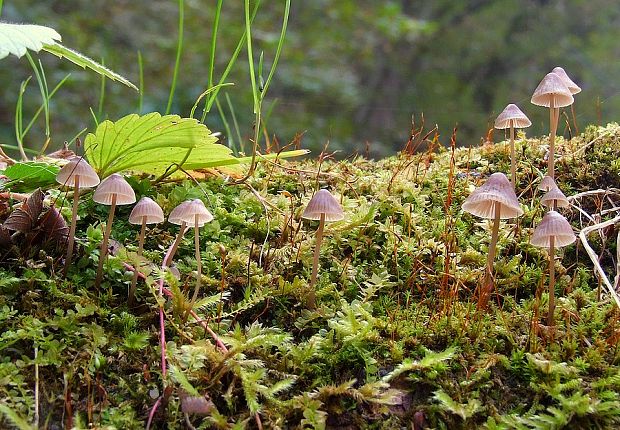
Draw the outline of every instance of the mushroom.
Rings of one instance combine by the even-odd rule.
[[[554,178],[554,165],[555,139],[559,116],[559,108],[567,106],[572,104],[574,100],[571,93],[560,76],[554,73],[548,73],[539,84],[535,90],[530,103],[550,108],[550,143],[547,175]]]
[[[557,66],[551,71],[560,77],[564,83],[571,93],[573,95],[577,94],[581,92],[581,88],[570,78],[562,67]]]
[[[491,175],[483,185],[473,191],[470,195],[464,202],[462,206],[463,210],[476,216],[494,220],[492,230],[491,241],[489,246],[485,279],[481,293],[479,297],[478,308],[485,308],[489,293],[492,291],[493,286],[492,279],[493,265],[498,237],[500,219],[516,218],[524,214],[520,206],[515,192],[513,186],[508,179],[505,174],[497,172]]]
[[[169,222],[176,224],[181,226],[175,245],[178,246],[178,242],[183,234],[187,225],[194,228],[195,257],[197,262],[197,281],[188,311],[191,311],[197,298],[201,283],[201,263],[199,239],[199,228],[214,219],[212,214],[208,210],[199,198],[194,200],[185,202],[176,207],[171,213],[168,218]]]
[[[498,129],[510,129],[510,144],[511,166],[511,179],[514,187],[516,185],[516,158],[514,142],[514,128],[525,128],[531,126],[531,122],[527,116],[514,104],[508,104],[504,110],[498,116],[495,121],[494,127]]]
[[[101,182],[93,194],[93,200],[98,203],[111,206],[101,247],[97,275],[94,286],[99,287],[102,279],[102,274],[104,261],[107,255],[108,247],[108,241],[110,236],[116,205],[126,205],[135,203],[136,199],[134,191],[124,178],[118,174],[112,174]]]
[[[80,188],[90,188],[98,185],[100,180],[97,174],[91,166],[81,157],[73,157],[60,170],[56,176],[56,181],[67,187],[72,187],[75,189],[74,193],[72,215],[67,251],[63,273],[66,276],[69,267],[71,263],[73,250],[75,232],[77,220],[77,212],[79,200],[79,192]]]
[[[553,177],[549,176],[544,176],[541,181],[538,187],[539,190],[544,191],[548,191],[552,188],[557,187],[557,186]]]
[[[142,256],[146,226],[146,225],[160,223],[164,221],[164,215],[160,206],[149,197],[143,197],[134,207],[129,217],[129,223],[137,225],[141,225],[141,229],[139,239],[138,256]],[[136,266],[128,295],[128,303],[130,306],[133,304],[138,276],[138,269]]]
[[[558,207],[569,207],[570,203],[564,193],[556,186],[549,189],[545,195],[541,199],[541,204],[555,211]]]
[[[338,221],[344,219],[344,214],[342,208],[338,202],[327,189],[321,189],[314,195],[307,205],[302,215],[302,218],[313,220],[319,220],[319,226],[316,235],[316,241],[314,254],[312,274],[310,284],[310,289],[308,297],[308,306],[313,310],[316,306],[316,301],[314,287],[316,283],[320,251],[323,234],[324,225],[326,221]]]
[[[554,259],[555,255],[555,247],[564,247],[574,242],[576,237],[570,225],[564,216],[553,210],[551,210],[546,213],[534,232],[530,242],[533,246],[548,248],[549,258],[549,308],[547,322],[549,326],[554,326],[555,293],[554,289],[555,281],[555,264]]]
[[[581,92],[581,88],[569,77],[563,68],[558,66],[553,69],[552,72],[558,75],[562,79],[572,95],[574,95]],[[573,118],[573,122],[575,126],[575,132],[578,133],[575,113],[574,106],[575,105],[571,104],[571,114]]]

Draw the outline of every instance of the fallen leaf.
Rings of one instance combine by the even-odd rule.
[[[43,209],[43,201],[44,197],[41,189],[37,189],[22,203],[20,207],[15,209],[9,216],[3,225],[6,229],[23,233],[29,233],[36,225],[39,217]]]

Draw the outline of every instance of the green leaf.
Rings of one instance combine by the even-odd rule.
[[[194,150],[191,155],[191,158],[184,164],[184,168],[188,170],[195,170],[208,168],[230,166],[250,163],[252,157],[242,157],[236,158],[232,157],[226,160],[208,160],[209,155],[208,151]],[[261,155],[256,159],[259,163],[262,159],[271,160],[301,156],[308,154],[311,151],[305,150],[294,150],[292,151],[286,151],[279,153],[273,153]]]
[[[94,133],[89,133],[85,140],[85,153],[90,163],[102,178],[117,172],[127,170],[152,174],[162,173],[172,166],[184,164],[189,160],[195,165],[195,157],[199,157],[200,165],[209,163],[213,166],[232,163],[237,163],[229,148],[216,143],[217,139],[206,126],[191,118],[182,118],[177,115],[162,115],[155,112],[142,116],[133,114],[126,116],[115,122],[107,120],[100,124]]]
[[[56,183],[55,177],[60,169],[59,165],[42,162],[27,161],[29,162],[18,162],[6,168],[4,173],[10,180],[2,186],[18,192],[28,192],[40,187],[45,188]]]
[[[169,367],[170,373],[174,381],[178,383],[186,392],[193,396],[200,396],[199,392],[193,387],[184,374],[181,369],[176,366],[171,364]]]
[[[57,43],[52,44],[46,44],[40,49],[55,55],[60,58],[64,58],[69,61],[85,69],[87,68],[102,76],[105,76],[113,81],[117,81],[139,92],[139,89],[127,79],[88,57],[78,52]]]
[[[61,36],[54,29],[47,27],[38,25],[18,24],[0,23],[0,59],[4,58],[10,54],[12,54],[20,58],[29,50],[38,52],[42,49],[44,45],[51,45],[61,40]]]
[[[20,430],[33,430],[34,427],[30,426],[27,421],[6,405],[0,403],[0,413],[4,414],[10,422],[12,422],[14,426]]]
[[[0,59],[12,54],[19,58],[26,54],[27,50],[38,52],[42,50],[55,55],[60,58],[64,58],[73,63],[83,68],[87,68],[114,81],[117,81],[139,92],[138,88],[127,79],[80,53],[64,46],[57,42],[61,41],[61,35],[52,28],[38,25],[0,23]]]

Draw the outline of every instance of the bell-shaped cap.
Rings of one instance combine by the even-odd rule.
[[[544,191],[548,191],[553,188],[558,188],[558,187],[553,177],[549,176],[544,176],[540,183],[538,187],[539,190]]]
[[[69,162],[62,167],[56,176],[56,181],[64,186],[73,187],[76,175],[78,178],[78,183],[80,188],[89,188],[97,186],[100,182],[100,180],[97,174],[94,170],[86,161],[83,157],[74,157],[69,160]]]
[[[185,222],[188,227],[194,227],[197,219],[198,227],[201,227],[214,219],[213,215],[208,210],[200,199],[197,199],[183,202],[173,209],[168,218],[168,221],[174,224],[180,225]]]
[[[522,112],[516,104],[508,104],[502,112],[498,116],[495,121],[494,127],[498,129],[506,129],[511,127],[518,128],[525,128],[531,126],[531,122],[527,116]]]
[[[515,218],[524,214],[520,206],[515,192],[513,187],[505,174],[498,172],[491,175],[483,185],[473,191],[463,204],[461,209],[476,216],[489,219],[495,218],[496,213],[499,209],[500,219]]]
[[[552,102],[555,108],[563,107],[571,105],[574,101],[573,96],[560,76],[554,73],[548,73],[539,84],[535,90],[531,99],[531,103],[539,106],[550,107]]]
[[[112,174],[101,182],[93,194],[93,200],[98,203],[106,205],[111,205],[112,203],[113,196],[116,196],[116,205],[124,205],[136,203],[136,199],[134,191],[126,180],[120,174]]]
[[[576,239],[576,237],[571,226],[564,216],[555,211],[549,210],[544,216],[540,223],[536,228],[530,241],[531,244],[535,246],[549,248],[550,244],[550,238],[554,237],[554,246],[559,247],[563,247],[573,243]]]
[[[569,207],[570,205],[569,201],[560,189],[556,186],[551,188],[541,199],[541,204],[546,207],[553,208],[554,206],[559,207]]]
[[[149,197],[142,197],[134,207],[129,217],[129,222],[132,224],[142,224],[143,220],[145,224],[156,224],[164,221],[164,216],[163,211],[159,205]]]
[[[553,69],[552,72],[553,73],[557,74],[563,81],[569,90],[573,95],[578,93],[581,92],[581,88],[569,77],[563,68],[558,66]]]
[[[342,208],[337,200],[332,195],[327,189],[322,189],[315,193],[315,194],[309,202],[302,215],[303,218],[313,220],[319,220],[323,213],[325,217],[325,221],[338,221],[344,219],[344,213]]]

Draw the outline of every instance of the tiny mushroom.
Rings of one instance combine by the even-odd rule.
[[[569,77],[563,68],[558,66],[553,69],[552,72],[558,75],[563,81],[571,93],[573,95],[577,94],[581,92],[581,88]],[[573,118],[573,122],[575,127],[575,131],[578,135],[578,132],[575,113],[574,104],[571,104],[571,113]]]
[[[464,202],[462,206],[463,210],[476,216],[494,220],[492,230],[491,241],[489,246],[486,271],[484,284],[479,296],[478,309],[486,307],[488,296],[493,288],[492,276],[494,259],[498,237],[500,219],[516,218],[524,214],[520,206],[515,192],[512,185],[505,174],[497,172],[491,175],[483,185],[473,191],[470,195]]]
[[[63,274],[67,274],[68,268],[71,263],[77,219],[77,212],[79,200],[79,192],[80,188],[89,188],[97,186],[101,181],[92,167],[81,157],[73,157],[61,168],[56,177],[56,181],[66,187],[71,187],[75,188],[73,200],[72,217],[71,223],[64,269]]]
[[[316,283],[321,243],[322,241],[324,225],[326,221],[338,221],[344,219],[344,213],[338,201],[332,195],[327,189],[322,189],[315,193],[302,214],[303,218],[311,220],[319,220],[319,226],[316,235],[316,241],[314,254],[312,274],[310,284],[310,289],[308,297],[308,306],[313,310],[316,306],[316,301],[314,287]]]
[[[544,191],[548,191],[552,188],[553,188],[557,187],[556,183],[553,177],[549,176],[544,176],[541,181],[538,187],[539,190]]]
[[[514,140],[514,128],[525,128],[531,126],[531,122],[527,116],[521,111],[517,105],[513,104],[508,104],[504,110],[498,116],[495,121],[494,127],[498,129],[510,129],[510,144],[511,166],[511,178],[512,182],[516,187],[516,158]]]
[[[531,103],[537,105],[550,108],[550,140],[548,166],[548,170],[547,175],[553,177],[554,175],[554,166],[555,138],[557,130],[559,115],[559,108],[571,105],[574,101],[572,94],[560,76],[554,73],[548,73],[539,84],[535,90],[531,99]]]
[[[156,224],[164,221],[164,215],[160,206],[149,197],[143,197],[134,207],[129,217],[129,223],[137,225],[141,225],[141,229],[139,239],[138,252],[138,256],[142,256],[146,227],[147,224]],[[130,306],[133,304],[138,276],[138,267],[136,267],[134,273],[128,296],[128,302]]]
[[[109,238],[114,217],[115,211],[117,205],[126,205],[135,203],[136,199],[134,191],[124,178],[118,174],[112,174],[101,182],[93,194],[93,200],[98,203],[111,206],[100,252],[99,262],[95,284],[96,288],[100,285],[102,278],[104,261],[107,255]]]
[[[557,66],[551,71],[560,77],[566,86],[573,95],[577,94],[581,92],[581,88],[568,76],[565,70],[561,67]]]
[[[556,186],[549,189],[545,195],[541,199],[541,204],[551,209],[555,210],[559,207],[569,207],[570,203],[564,193]]]
[[[201,283],[201,263],[199,239],[199,228],[203,226],[214,219],[212,214],[208,210],[200,199],[187,201],[177,206],[171,213],[168,218],[169,222],[176,224],[181,226],[177,239],[179,242],[185,230],[186,226],[194,227],[195,256],[197,263],[197,281],[188,311],[191,311],[197,298]],[[177,240],[175,243],[178,246]]]
[[[555,247],[564,247],[574,242],[576,238],[572,228],[566,218],[554,210],[551,210],[546,213],[534,232],[530,242],[533,246],[549,248],[549,308],[547,322],[549,326],[554,326],[555,291],[554,289],[555,281]]]

